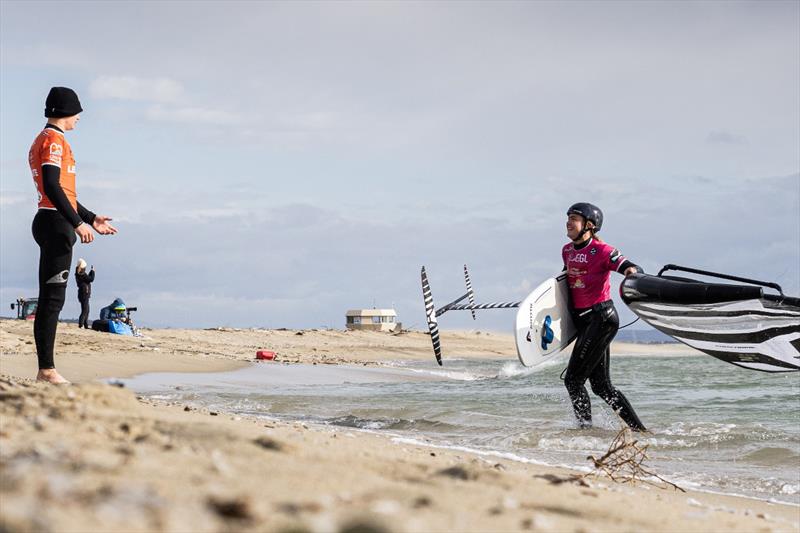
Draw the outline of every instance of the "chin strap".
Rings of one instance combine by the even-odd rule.
[[[573,243],[577,243],[587,232],[591,232],[591,237],[589,238],[593,238],[595,237],[595,233],[594,228],[584,227],[582,231],[578,234],[577,239],[573,239]]]
[[[591,233],[591,237],[593,238],[596,232],[594,226],[590,228],[588,225],[590,221],[588,220],[584,217],[584,227],[582,231],[580,232],[579,237],[582,237],[585,233],[589,232]]]

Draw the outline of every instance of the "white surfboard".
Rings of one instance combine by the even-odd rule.
[[[552,359],[572,342],[577,334],[568,307],[568,285],[566,272],[547,280],[535,289],[520,303],[515,322],[515,338],[519,360],[525,367],[532,367]]]

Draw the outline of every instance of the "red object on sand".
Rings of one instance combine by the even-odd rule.
[[[274,360],[275,356],[275,352],[263,350],[258,350],[256,353],[256,359],[261,360]]]

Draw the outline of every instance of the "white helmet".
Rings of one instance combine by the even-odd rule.
[[[82,258],[79,258],[78,261],[77,266],[79,270],[85,270],[85,269],[87,265],[86,261]]]

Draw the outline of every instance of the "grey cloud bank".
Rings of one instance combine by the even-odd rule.
[[[570,200],[567,191],[540,196],[535,182],[492,217],[470,214],[485,211],[479,201],[446,220],[424,210],[406,209],[406,218],[392,222],[366,221],[355,213],[304,205],[273,205],[261,211],[252,208],[258,198],[240,214],[230,212],[216,218],[179,215],[163,220],[123,224],[125,239],[108,239],[76,252],[99,266],[94,300],[99,304],[118,295],[140,306],[142,322],[153,325],[200,326],[343,327],[343,312],[351,307],[396,305],[406,325],[421,325],[423,317],[418,276],[421,264],[427,264],[437,298],[455,297],[462,290],[460,264],[470,264],[476,290],[482,299],[514,299],[560,269],[559,249],[564,240],[562,205]],[[689,181],[668,184],[655,191],[646,184],[608,182],[608,187],[595,187],[590,195],[606,206],[605,238],[652,272],[669,262],[779,281],[789,293],[800,293],[797,213],[800,208],[800,175],[722,184],[713,179],[695,184],[697,196],[684,194]],[[36,282],[28,263],[35,260],[35,248],[26,235],[28,207],[13,207],[13,240],[2,246],[25,252],[4,268],[2,295],[7,300]],[[486,312],[474,327],[466,317],[448,317],[445,326],[505,329],[512,317],[502,312]],[[640,200],[656,194],[660,202],[645,203]],[[165,223],[172,229],[168,234],[157,230]],[[617,189],[625,188],[629,194],[619,199]],[[77,310],[77,302],[70,302],[66,312]],[[740,216],[750,221],[746,224],[736,223]]]

